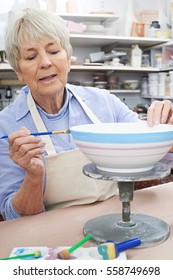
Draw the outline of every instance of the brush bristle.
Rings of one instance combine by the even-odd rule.
[[[101,255],[104,260],[108,260],[115,259],[117,257],[116,254],[115,246],[113,242],[108,242],[106,243],[105,243],[98,245],[98,251],[100,255]]]
[[[37,258],[39,258],[41,256],[41,252],[39,251],[35,251],[34,253],[34,257]]]
[[[65,249],[61,251],[57,254],[57,256],[59,259],[63,259],[66,260],[70,258],[70,254],[68,250]]]

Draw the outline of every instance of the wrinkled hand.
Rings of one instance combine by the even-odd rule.
[[[149,108],[147,114],[147,121],[149,126],[153,126],[161,123],[162,124],[173,124],[173,106],[172,102],[168,100],[163,100],[165,101],[154,101]]]
[[[39,172],[42,172],[44,167],[43,162],[41,155],[44,153],[44,149],[45,143],[44,144],[40,137],[36,137],[29,134],[31,133],[25,128],[21,128],[20,130],[9,135],[8,140],[9,138],[10,157],[14,162],[29,173],[32,174],[39,174]]]

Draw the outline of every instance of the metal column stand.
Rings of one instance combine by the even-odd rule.
[[[151,170],[143,172],[131,173],[115,173],[103,171],[98,169],[94,164],[90,163],[83,167],[83,173],[87,176],[96,179],[114,181],[118,182],[119,194],[119,198],[122,203],[122,214],[113,214],[101,216],[93,219],[87,222],[84,226],[84,234],[93,234],[93,240],[97,243],[104,242],[109,239],[113,240],[118,243],[132,238],[140,238],[142,242],[141,247],[147,247],[156,245],[162,242],[168,238],[170,230],[168,224],[162,220],[158,218],[146,215],[140,214],[131,214],[130,207],[130,203],[133,199],[134,186],[134,182],[138,181],[155,180],[153,179],[164,178],[170,174],[170,167],[163,163],[157,163]]]

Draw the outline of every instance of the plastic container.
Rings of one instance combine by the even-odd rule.
[[[164,84],[165,86],[165,80],[167,73],[165,72],[162,72],[158,73],[159,78],[159,82],[160,84]]]
[[[159,77],[158,73],[149,73],[148,75],[149,83],[153,83],[151,82],[155,83],[158,83],[159,79]]]
[[[160,68],[162,68],[162,54],[156,54],[155,57],[155,67]]]
[[[165,96],[165,84],[158,84],[158,96]]]
[[[150,58],[149,54],[142,54],[142,67],[150,67]]]
[[[155,33],[155,29],[156,30],[160,29],[160,25],[158,21],[152,21],[152,22],[149,29],[148,30],[148,36],[151,37],[156,37]]]
[[[170,89],[170,96],[173,97],[173,83],[172,81],[169,85]]]
[[[170,82],[173,83],[173,71],[169,71],[170,78]]]
[[[132,46],[131,55],[131,66],[134,67],[141,67],[142,63],[142,51],[137,44]]]
[[[149,95],[152,96],[157,96],[158,94],[158,84],[157,83],[153,83],[148,85],[149,91]]]
[[[146,77],[142,77],[141,84],[141,95],[145,96],[148,95],[148,78]]]
[[[157,38],[162,38],[166,39],[171,38],[171,29],[163,29],[159,28],[161,29],[157,28],[159,29],[155,28],[149,28],[148,31],[148,37]]]
[[[170,96],[170,76],[168,73],[165,78],[165,96]]]

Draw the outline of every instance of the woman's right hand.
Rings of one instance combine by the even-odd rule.
[[[37,137],[30,135],[30,131],[25,128],[21,128],[20,130],[9,135],[8,140],[9,138],[10,157],[16,164],[27,171],[27,173],[34,175],[42,174],[42,173],[44,169],[43,161],[41,156],[44,152],[45,143],[42,141],[40,137]]]
[[[154,101],[150,106],[148,109],[147,116],[147,121],[149,126],[152,126],[160,124],[173,124],[173,105],[171,101],[169,100],[164,100],[162,101]]]

